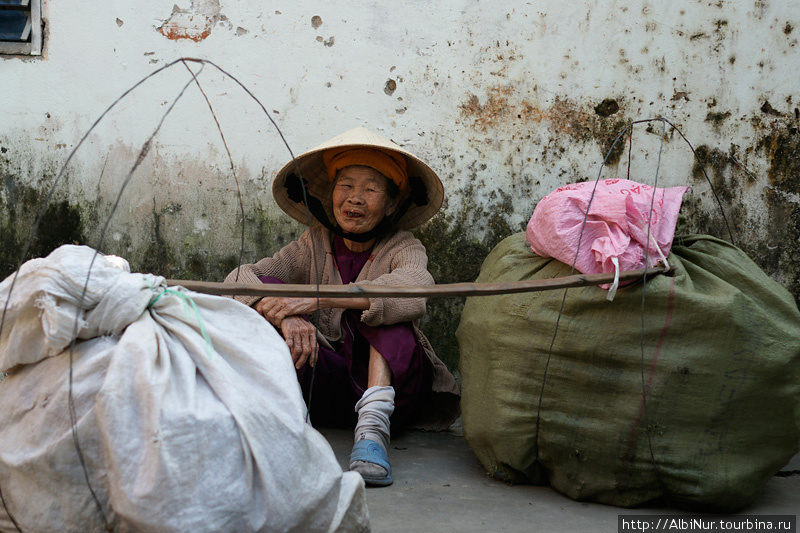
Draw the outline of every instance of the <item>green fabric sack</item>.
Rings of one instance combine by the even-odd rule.
[[[790,461],[800,447],[800,313],[791,294],[770,278],[738,248],[710,236],[677,236],[668,260],[677,269],[672,276],[660,275],[647,279],[644,300],[642,282],[620,288],[613,302],[606,301],[607,290],[593,287],[504,295],[468,298],[457,333],[461,355],[463,431],[468,443],[489,474],[512,483],[548,484],[573,499],[629,507],[664,498],[672,506],[729,512],[747,505],[772,476]],[[552,278],[570,275],[570,266],[532,254],[522,232],[503,240],[486,258],[477,282],[495,282]]]

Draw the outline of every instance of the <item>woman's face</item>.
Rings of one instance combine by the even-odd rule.
[[[387,192],[388,179],[372,168],[361,166],[349,166],[340,170],[334,183],[332,195],[334,216],[339,226],[343,231],[351,233],[364,233],[370,231],[386,216],[391,214],[396,207],[396,201],[391,200]]]

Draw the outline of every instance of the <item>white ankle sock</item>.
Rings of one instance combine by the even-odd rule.
[[[394,404],[395,392],[392,386],[376,386],[366,390],[361,399],[355,404],[355,410],[358,414],[358,421],[355,431],[355,442],[365,439],[372,440],[380,444],[387,452],[390,440],[390,424],[389,419],[394,410]]]

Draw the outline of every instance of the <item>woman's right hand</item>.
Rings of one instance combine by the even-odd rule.
[[[316,338],[316,328],[309,322],[299,316],[286,316],[281,322],[280,328],[286,343],[290,350],[296,369],[300,369],[307,361],[312,366],[315,366],[318,358],[318,344]]]
[[[314,298],[280,297],[264,297],[254,305],[255,310],[261,314],[271,323],[277,327],[281,327],[281,323],[284,318],[289,316],[296,315],[309,314],[315,311],[317,307],[318,300]]]

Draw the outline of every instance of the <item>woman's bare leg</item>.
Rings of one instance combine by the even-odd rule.
[[[390,366],[385,359],[374,347],[370,346],[370,357],[368,365],[368,389],[356,405],[358,413],[358,423],[355,430],[355,441],[354,450],[360,445],[372,446],[379,450],[385,460],[390,437],[390,417],[394,409],[394,390],[391,386],[392,376]],[[374,456],[368,456],[358,455],[365,458],[360,460],[351,456],[350,470],[359,472],[368,484],[385,485],[392,483],[391,470],[373,462]]]
[[[386,360],[374,347],[370,345],[370,352],[368,368],[368,388],[375,386],[391,386],[392,375],[390,367]]]

